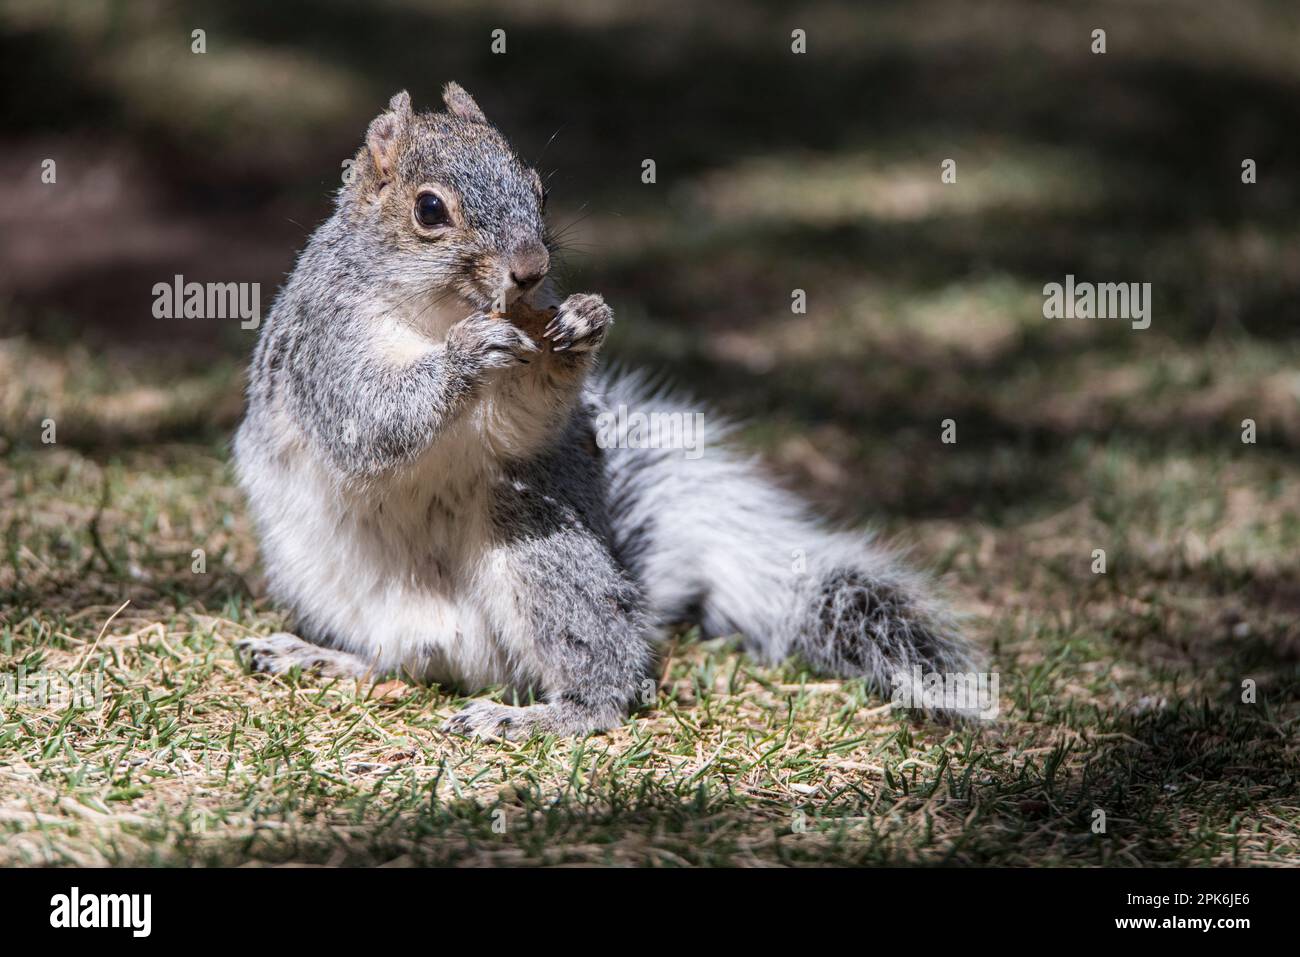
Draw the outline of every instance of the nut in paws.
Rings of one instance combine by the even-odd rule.
[[[540,351],[540,347],[525,331],[510,323],[494,318],[487,314],[479,313],[470,316],[455,325],[449,334],[449,341],[459,350],[473,357],[482,368],[501,369],[528,364],[534,354]]]

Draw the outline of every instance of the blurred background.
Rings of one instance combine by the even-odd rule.
[[[974,860],[1093,859],[1083,834],[1094,788],[1120,796],[1119,812],[1143,823],[1115,858],[1135,863],[1295,859],[1296,698],[1300,683],[1300,166],[1300,6],[1290,0],[1069,2],[938,0],[866,3],[516,2],[209,2],[0,0],[0,532],[0,651],[49,646],[70,660],[126,596],[134,602],[113,629],[152,629],[221,673],[231,698],[263,692],[235,669],[226,638],[281,626],[256,584],[257,550],[228,468],[228,439],[241,411],[242,368],[256,336],[232,320],[155,320],[152,287],[181,273],[190,282],[261,282],[263,311],[330,201],[369,121],[401,87],[431,110],[445,81],[458,80],[550,184],[551,218],[567,239],[559,274],[569,290],[602,292],[619,317],[607,356],[654,369],[746,423],[740,439],[831,514],[900,535],[941,578],[1003,676],[1005,737],[985,736],[999,791],[995,827],[973,835],[962,807],[940,818]],[[1152,283],[1151,328],[1136,332],[1124,320],[1044,320],[1043,287],[1070,274],[1082,281]],[[161,650],[132,679],[147,688],[172,659]],[[1026,798],[1023,767],[1041,757],[1042,793]],[[929,803],[914,815],[918,847],[930,846]],[[1240,702],[1243,678],[1260,682],[1259,709]],[[208,573],[191,574],[194,545],[207,549]],[[807,292],[807,315],[791,314],[793,289]],[[806,30],[807,54],[791,53],[792,30]],[[641,183],[643,159],[656,160],[657,183]],[[956,445],[939,441],[943,420],[956,422]],[[41,182],[43,160],[57,161],[57,183]],[[956,160],[957,182],[940,182],[943,160]],[[194,29],[205,30],[206,54],[191,53]],[[41,442],[45,421],[57,423],[57,445]],[[1106,53],[1093,54],[1093,30],[1106,30]],[[506,31],[506,54],[490,52],[496,29]],[[1242,183],[1245,159],[1256,163],[1257,183]]]
[[[117,402],[81,410],[66,438],[112,443],[229,428],[239,414],[237,371],[254,337],[230,321],[153,319],[151,286],[181,273],[187,280],[261,282],[264,310],[310,231],[328,213],[342,165],[392,91],[408,87],[419,107],[437,108],[440,85],[456,78],[550,181],[553,222],[570,230],[562,273],[570,288],[602,291],[621,317],[613,356],[654,367],[767,429],[759,438],[792,469],[850,509],[867,467],[873,470],[869,510],[960,514],[1061,495],[1062,453],[1080,436],[1125,433],[1158,444],[1199,444],[1251,413],[1266,447],[1298,438],[1293,333],[1300,288],[1295,161],[1300,129],[1300,9],[1287,2],[918,2],[872,4],[520,2],[141,2],[9,0],[0,5],[4,118],[0,155],[0,293],[10,382],[6,426],[24,418],[14,378],[85,374],[83,360],[113,380]],[[1142,333],[1113,322],[1044,322],[1041,288],[1070,272],[1081,280],[1153,282],[1154,325]],[[932,441],[944,416],[963,428],[956,451]],[[808,291],[808,316],[790,315],[791,289]],[[792,29],[807,30],[808,54],[791,54]],[[57,160],[58,184],[41,183],[42,159]],[[939,182],[943,159],[957,160],[957,184]],[[507,54],[490,53],[491,30],[506,30]],[[1107,30],[1107,54],[1089,52],[1095,27]],[[657,185],[639,181],[645,157],[658,163]],[[1241,183],[1242,159],[1257,161],[1258,183]],[[206,30],[207,53],[191,53],[191,30]]]
[[[520,2],[64,2],[8,0],[0,8],[4,110],[0,185],[5,329],[36,349],[81,350],[125,364],[119,374],[149,378],[232,371],[253,339],[230,321],[153,319],[151,286],[170,279],[262,282],[264,308],[314,225],[327,215],[343,162],[393,90],[409,87],[418,106],[435,109],[443,81],[460,80],[528,159],[550,175],[553,221],[571,231],[563,272],[570,288],[602,291],[621,316],[615,356],[663,367],[700,392],[803,437],[815,426],[850,460],[864,439],[919,431],[927,449],[938,418],[957,418],[966,437],[1022,446],[1118,425],[1168,441],[1202,441],[1209,423],[1253,411],[1267,444],[1296,438],[1295,380],[1278,360],[1290,345],[1300,288],[1295,161],[1300,128],[1300,10],[1290,3],[882,3],[872,4]],[[1021,474],[989,475],[991,460],[949,488],[932,488],[932,462],[916,447],[885,466],[900,481],[883,489],[891,507],[968,511],[994,495],[1017,501],[1052,491],[1033,455]],[[1097,281],[1152,281],[1155,301],[1153,329],[1134,334],[1119,323],[1042,321],[1041,287],[1070,273]],[[189,411],[174,427],[229,426],[238,403]],[[1247,372],[1235,395],[1216,382],[1235,363]],[[791,289],[808,291],[809,316],[790,315]],[[791,54],[791,29],[807,30],[808,54]],[[58,184],[41,183],[40,161],[57,160]],[[640,183],[641,160],[657,161],[658,184]],[[957,160],[957,184],[939,182],[942,159]],[[1090,53],[1093,28],[1107,29],[1107,54]],[[1242,158],[1257,161],[1258,183],[1242,185]],[[492,29],[507,33],[506,55],[490,53]],[[824,484],[837,481],[832,463],[811,461]],[[206,30],[207,53],[190,52],[194,28]]]

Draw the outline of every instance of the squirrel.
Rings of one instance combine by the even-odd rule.
[[[745,649],[766,664],[797,654],[818,673],[860,678],[886,694],[901,673],[969,671],[975,654],[925,580],[865,533],[832,530],[724,439],[696,458],[619,433],[595,442],[597,419],[620,408],[678,414],[693,406],[635,374],[614,375],[596,370],[597,355],[614,318],[611,307],[596,293],[558,297],[548,276],[553,248],[544,215],[547,191],[463,88],[452,82],[443,89],[444,111],[415,114],[404,90],[371,123],[331,216],[312,234],[260,331],[249,366],[246,412],[233,443],[235,469],[257,529],[270,596],[294,615],[297,630],[239,642],[254,671],[280,673],[295,667],[363,678],[395,673],[467,692],[503,685],[512,704],[478,698],[443,726],[450,733],[518,739],[536,734],[579,735],[615,727],[655,697],[654,648],[673,625],[694,621],[706,636],[741,634]],[[534,335],[498,314],[516,304],[557,309]]]

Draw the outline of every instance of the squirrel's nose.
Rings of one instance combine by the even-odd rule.
[[[527,289],[537,284],[549,271],[549,254],[544,246],[538,245],[516,251],[510,258],[508,273],[511,283],[522,289]]]

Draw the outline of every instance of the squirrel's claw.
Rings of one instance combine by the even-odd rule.
[[[555,316],[542,332],[543,337],[551,341],[551,351],[556,353],[568,351],[585,352],[593,351],[600,346],[613,319],[612,310],[598,294],[575,294],[566,299]]]

